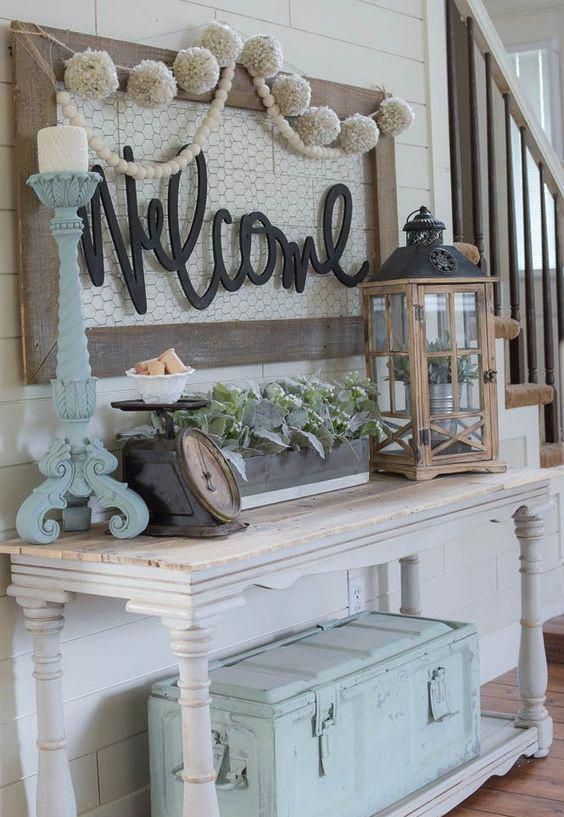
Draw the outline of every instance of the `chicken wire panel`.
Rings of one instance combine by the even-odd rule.
[[[258,209],[291,240],[301,245],[308,234],[314,237],[319,254],[323,257],[321,223],[325,193],[336,183],[345,183],[351,191],[353,206],[351,232],[340,264],[349,274],[357,271],[365,259],[372,260],[374,253],[371,172],[366,156],[324,161],[309,160],[292,152],[273,130],[266,114],[226,108],[221,123],[209,136],[205,149],[208,177],[208,193],[203,228],[187,266],[193,285],[200,293],[206,290],[213,268],[211,233],[213,215],[221,208],[228,208],[235,223],[223,226],[223,254],[228,271],[233,275],[239,264],[238,231],[241,216]],[[89,328],[151,324],[356,316],[361,312],[360,291],[341,285],[332,273],[323,276],[309,270],[303,294],[282,288],[280,262],[270,282],[259,287],[246,281],[239,291],[231,293],[220,287],[210,306],[203,311],[193,308],[183,292],[177,274],[163,269],[152,252],[143,252],[148,312],[139,316],[130,300],[103,214],[102,219],[106,279],[101,287],[93,286],[82,262],[82,297],[86,323]],[[143,110],[120,94],[112,102],[74,101],[110,149],[122,154],[124,146],[131,146],[136,160],[166,160],[174,157],[182,145],[189,143],[208,106],[179,100],[162,110]],[[194,163],[182,174],[179,193],[180,233],[184,241],[191,225],[196,195],[196,169]],[[124,179],[111,168],[104,169],[126,246],[129,250]],[[152,180],[137,182],[138,208],[143,221],[150,200],[158,196],[166,210],[163,244],[167,246],[166,202],[168,182]],[[252,262],[258,270],[265,259],[265,242],[256,236],[252,244]],[[98,160],[91,154],[91,165]]]

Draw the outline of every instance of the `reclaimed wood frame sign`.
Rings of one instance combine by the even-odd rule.
[[[57,252],[48,228],[50,214],[26,185],[27,178],[37,171],[36,140],[38,129],[57,123],[56,92],[48,76],[38,68],[34,51],[50,63],[57,79],[62,80],[67,52],[58,44],[34,35],[35,25],[13,21],[12,28],[16,146],[18,257],[22,320],[24,374],[26,383],[45,383],[54,375],[56,351],[58,278]],[[153,355],[155,350],[171,346],[198,368],[284,361],[346,357],[363,353],[363,324],[361,316],[280,320],[226,321],[99,327],[87,330],[93,374],[100,377],[121,375],[135,360]],[[178,270],[178,258],[171,261],[188,301],[197,309],[206,309],[220,284],[234,292],[247,279],[260,286],[271,276],[278,250],[282,254],[282,286],[303,291],[308,268],[323,274],[331,271],[344,286],[353,286],[367,274],[365,265],[344,270],[339,263],[350,225],[350,193],[344,184],[336,184],[326,193],[322,222],[322,248],[318,254],[313,238],[307,238],[300,250],[267,216],[255,210],[241,219],[239,242],[242,250],[256,232],[265,236],[269,250],[265,268],[257,273],[243,257],[238,273],[229,275],[222,264],[219,231],[213,239],[214,269],[207,291],[200,296]],[[396,248],[398,232],[394,141],[382,136],[371,156],[375,252],[370,262],[379,265]],[[88,48],[107,50],[117,65],[130,67],[147,58],[172,64],[176,52],[94,36],[42,27],[46,31],[78,52]],[[368,114],[378,107],[382,93],[310,78],[313,105],[330,105],[341,119],[356,112]],[[112,201],[102,187],[98,195],[98,208],[84,213],[87,223],[84,246],[88,270],[94,286],[103,283],[104,267],[100,252],[100,204],[107,219]],[[227,106],[255,111],[264,110],[247,73],[238,66]],[[143,281],[125,258],[119,264],[136,311],[144,313]],[[331,231],[332,213],[338,199],[344,208],[342,222],[336,238]],[[198,193],[206,176],[205,158],[197,161]],[[208,103],[211,93],[195,97],[180,91],[179,99]],[[135,181],[126,179],[128,205],[135,198]],[[216,212],[217,224],[230,223],[227,208]],[[125,88],[127,72],[118,70],[121,91]],[[169,184],[169,202],[174,199],[175,176]],[[199,230],[189,231],[196,241]],[[158,219],[152,226],[160,230]],[[33,39],[33,50],[26,41]]]

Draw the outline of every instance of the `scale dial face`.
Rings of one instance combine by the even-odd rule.
[[[239,515],[241,506],[239,487],[230,465],[214,442],[204,433],[197,429],[186,429],[178,439],[178,453],[181,467],[190,489],[196,498],[213,517],[222,522],[231,522]]]

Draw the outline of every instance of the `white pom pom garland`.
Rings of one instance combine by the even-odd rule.
[[[162,62],[151,60],[144,60],[133,68],[130,74],[127,87],[127,93],[140,107],[149,108],[157,108],[167,106],[174,98],[177,91],[176,81],[170,69]]]
[[[309,146],[322,146],[327,145],[334,141],[339,135],[341,126],[337,114],[330,108],[326,106],[319,107],[311,107],[297,119],[295,125],[297,131],[305,144]]]
[[[173,64],[172,69],[179,87],[189,93],[193,93],[197,95],[206,93],[218,84],[220,68],[217,59],[206,47],[192,47],[178,52]]]
[[[85,99],[103,99],[116,91],[118,87],[118,79],[115,66],[109,54],[105,51],[88,49],[83,52],[75,54],[67,61],[64,76],[65,87],[71,92],[80,96]]]
[[[376,121],[380,130],[384,135],[389,136],[396,137],[412,125],[416,114],[406,101],[399,97],[393,96],[387,96],[381,103],[376,115]]]
[[[378,141],[379,135],[378,127],[372,118],[360,114],[356,114],[349,117],[342,122],[339,143],[345,153],[351,154],[367,152],[375,147]]]
[[[223,90],[217,89],[210,107],[213,115],[208,114],[196,131],[192,143],[182,150],[174,159],[161,163],[139,163],[128,162],[116,153],[108,149],[99,135],[90,135],[89,140],[89,146],[99,159],[104,161],[118,172],[132,177],[138,180],[167,178],[183,169],[201,152],[201,148],[210,132],[210,127],[215,125],[221,117],[222,108],[212,107],[216,102],[223,106],[225,101],[217,96],[220,94],[226,99],[231,88],[236,66],[234,62],[223,68],[221,75]],[[81,119],[78,114],[76,107],[71,101],[67,91],[59,91],[56,96],[58,104],[62,106],[63,115],[73,124],[77,124],[77,119]]]
[[[210,51],[215,57],[220,67],[224,67],[232,63],[235,63],[241,51],[243,44],[243,40],[239,33],[226,24],[214,21],[209,24],[203,31],[200,42],[202,46]]]
[[[307,80],[299,75],[286,75],[276,78],[270,89],[265,79],[277,74],[283,63],[282,47],[276,38],[266,35],[251,36],[243,45],[241,36],[225,24],[213,21],[204,29],[200,45],[179,52],[171,70],[162,62],[144,60],[130,71],[127,93],[140,106],[150,108],[167,106],[174,99],[178,85],[188,93],[203,94],[217,85],[213,100],[191,143],[174,159],[161,163],[130,163],[108,148],[78,112],[68,91],[58,91],[57,101],[70,124],[85,129],[91,150],[116,171],[140,179],[166,179],[182,170],[199,154],[211,131],[220,120],[235,74],[237,55],[251,76],[257,93],[277,130],[296,151],[309,158],[336,158],[366,152],[375,147],[380,133],[396,137],[412,124],[415,113],[405,100],[389,95],[384,99],[378,110],[369,116],[354,114],[341,123],[336,113],[327,106],[310,107],[311,89]],[[66,87],[75,94],[88,99],[102,99],[118,89],[117,69],[107,52],[88,50],[70,58],[65,73]],[[285,116],[296,117],[295,129]],[[338,138],[340,143],[335,147],[327,147]]]
[[[280,42],[276,38],[269,35],[257,35],[249,38],[244,44],[238,60],[246,69],[251,76],[256,77],[271,77],[279,72],[283,63],[283,54]]]
[[[311,88],[309,83],[305,78],[298,75],[284,75],[276,78],[272,87],[272,94],[276,100],[281,112],[284,116],[298,116],[304,113],[310,105],[311,97]]]

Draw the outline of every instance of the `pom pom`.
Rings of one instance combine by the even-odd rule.
[[[304,113],[309,106],[311,98],[311,87],[306,79],[298,75],[284,75],[276,78],[272,87],[272,93],[279,107],[281,113],[285,116],[298,116]]]
[[[166,106],[173,100],[177,90],[176,81],[170,69],[162,62],[150,60],[144,60],[132,69],[127,86],[127,93],[139,106],[146,108],[154,108]]]
[[[219,67],[217,59],[207,48],[199,47],[179,51],[172,66],[177,83],[184,91],[199,95],[211,90],[217,83],[219,79]]]
[[[339,135],[341,126],[338,116],[331,108],[325,106],[321,107],[311,107],[296,120],[295,126],[298,133],[305,144],[309,146],[318,146],[327,145],[334,141]]]
[[[224,67],[236,61],[241,51],[243,44],[242,36],[226,24],[214,21],[209,24],[202,33],[201,42],[202,47],[208,49],[215,57],[220,67]]]
[[[379,136],[379,131],[377,126],[372,118],[360,114],[356,114],[344,120],[341,124],[341,130],[339,142],[341,147],[345,152],[350,154],[367,152],[376,146]]]
[[[116,91],[118,87],[118,79],[115,66],[109,54],[105,51],[88,49],[83,52],[75,54],[67,61],[64,76],[65,85],[68,90],[86,99],[103,99]]]
[[[412,125],[415,117],[415,113],[409,104],[400,97],[390,96],[383,100],[376,114],[376,121],[380,130],[384,135],[389,136],[396,137]]]
[[[258,35],[249,38],[244,44],[239,59],[240,63],[244,66],[251,76],[270,77],[278,73],[282,66],[283,62],[283,55],[280,43],[276,38],[268,35]]]

